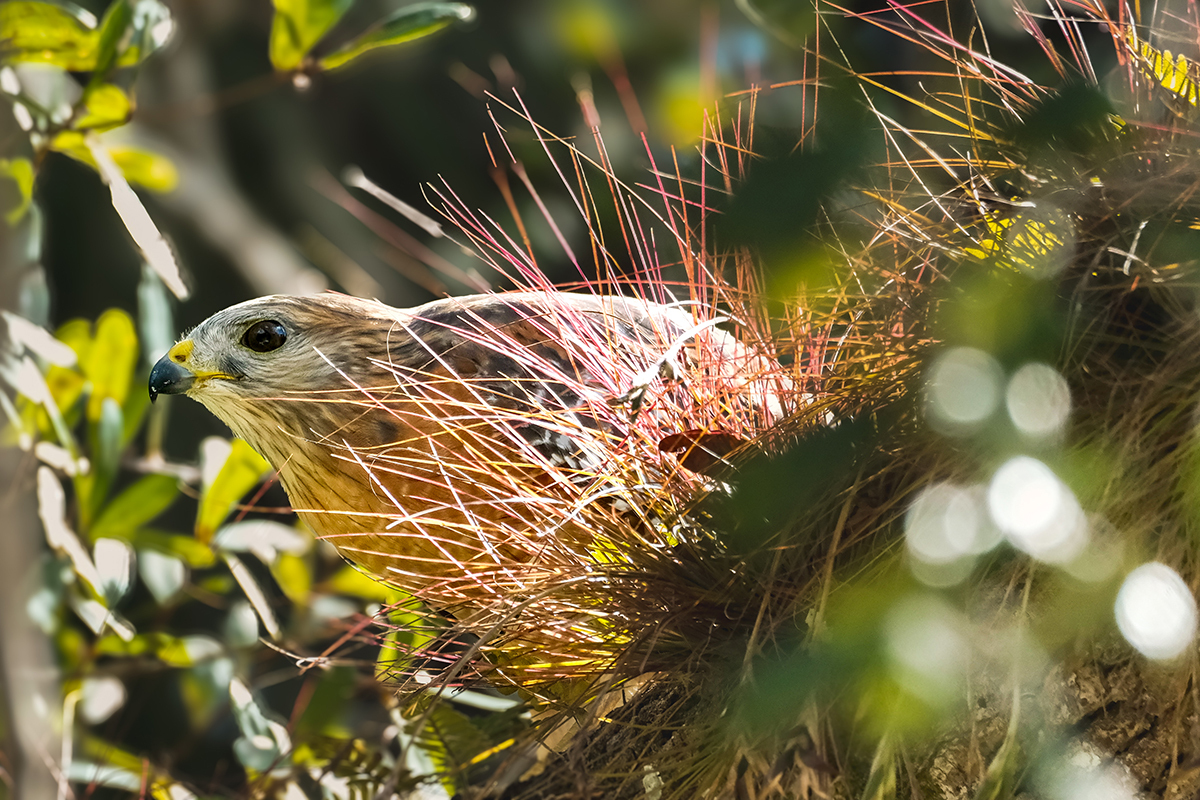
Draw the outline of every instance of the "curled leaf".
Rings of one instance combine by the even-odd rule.
[[[105,506],[90,531],[93,537],[107,536],[120,538],[136,530],[162,513],[179,495],[178,481],[173,477],[166,475],[147,475],[124,490]]]
[[[433,34],[456,22],[471,20],[474,15],[473,7],[460,3],[445,3],[435,2],[414,4],[401,9],[373,26],[362,34],[319,61],[319,65],[326,70],[337,69],[371,50],[402,44]]]

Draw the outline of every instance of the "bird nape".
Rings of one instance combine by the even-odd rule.
[[[550,291],[449,298],[406,310],[336,294],[263,297],[222,310],[196,327],[153,366],[149,394],[184,394],[202,403],[271,462],[299,517],[316,533],[373,576],[455,616],[466,629],[501,639],[504,646],[538,653],[522,670],[504,670],[504,679],[527,687],[554,678],[556,663],[593,661],[597,671],[609,666],[632,633],[630,623],[596,611],[604,592],[595,585],[600,574],[618,575],[639,558],[689,545],[688,509],[715,485],[712,479],[691,469],[708,433],[724,442],[719,458],[736,442],[751,442],[790,412],[799,401],[785,368],[682,306],[666,306],[635,298]]]

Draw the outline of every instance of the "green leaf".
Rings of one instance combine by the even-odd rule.
[[[54,65],[70,71],[89,71],[95,66],[99,43],[95,17],[91,13],[68,2],[37,2],[21,0],[0,3],[0,51],[5,62],[30,62]]]
[[[26,158],[0,159],[0,178],[5,178],[15,183],[17,191],[16,201],[4,214],[6,222],[11,226],[15,226],[26,214],[31,204],[34,181],[34,172],[31,160]]]
[[[65,0],[12,0],[0,4],[0,51],[5,61],[51,64],[75,72],[94,71],[93,82],[102,82],[114,68],[136,65],[163,45],[169,38],[173,28],[169,11],[159,0],[117,0],[109,6],[99,27],[93,14]]]
[[[133,17],[133,8],[128,0],[113,0],[106,10],[98,31],[98,40],[94,73],[88,88],[89,93],[105,80],[117,63],[118,56],[123,45]]]
[[[129,182],[138,184],[149,190],[162,193],[171,192],[178,184],[178,172],[173,163],[165,156],[131,147],[117,145],[108,147],[110,155]],[[80,131],[62,131],[51,141],[50,148],[83,162],[95,169],[97,165]]]
[[[90,437],[92,468],[89,473],[79,478],[76,483],[80,496],[81,527],[86,530],[106,497],[118,468],[122,448],[123,432],[123,416],[120,405],[110,396],[102,399],[100,415],[90,427]]]
[[[235,439],[223,464],[211,483],[205,486],[202,492],[195,527],[195,535],[200,541],[208,543],[237,502],[253,488],[270,468],[269,464],[243,440]]]
[[[138,356],[138,345],[136,331],[131,317],[121,309],[109,309],[97,319],[94,340],[82,369],[93,384],[87,411],[88,419],[94,422],[99,419],[104,400],[110,397],[119,404],[123,404],[129,392]]]
[[[354,0],[274,0],[276,12],[272,24],[269,49],[270,60],[278,71],[290,71],[300,66],[308,52],[341,17],[350,6]]]
[[[460,3],[419,3],[401,9],[370,28],[361,35],[319,61],[319,65],[326,70],[336,69],[372,50],[401,44],[433,34],[455,22],[469,20],[475,15],[472,6]]]
[[[133,108],[132,102],[127,94],[117,86],[107,83],[102,83],[87,90],[84,100],[85,114],[75,121],[73,127],[78,130],[91,129],[99,131],[107,130],[125,124],[128,120]]]
[[[180,493],[177,480],[170,475],[147,475],[131,485],[105,506],[89,532],[94,537],[124,538],[158,516],[176,500]],[[210,553],[209,564],[213,560]]]

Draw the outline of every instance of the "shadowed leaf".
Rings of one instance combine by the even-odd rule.
[[[174,477],[166,475],[149,475],[142,478],[123,491],[105,506],[90,531],[93,537],[108,536],[116,537],[134,531],[155,518],[169,507],[179,496],[178,482]]]
[[[423,3],[403,8],[370,28],[361,35],[329,55],[320,60],[321,67],[328,70],[336,69],[372,50],[401,44],[433,34],[455,22],[470,20],[474,14],[473,7],[460,3]]]

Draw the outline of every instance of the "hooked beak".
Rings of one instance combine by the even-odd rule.
[[[190,390],[197,382],[210,378],[234,379],[236,376],[218,372],[207,372],[194,369],[191,364],[191,356],[194,346],[192,340],[184,340],[172,347],[154,366],[150,372],[148,386],[150,399],[153,403],[159,394],[183,394]]]
[[[149,375],[149,394],[151,402],[154,402],[159,394],[180,394],[185,392],[195,383],[196,375],[187,366],[193,344],[189,339],[177,344],[156,362]]]

